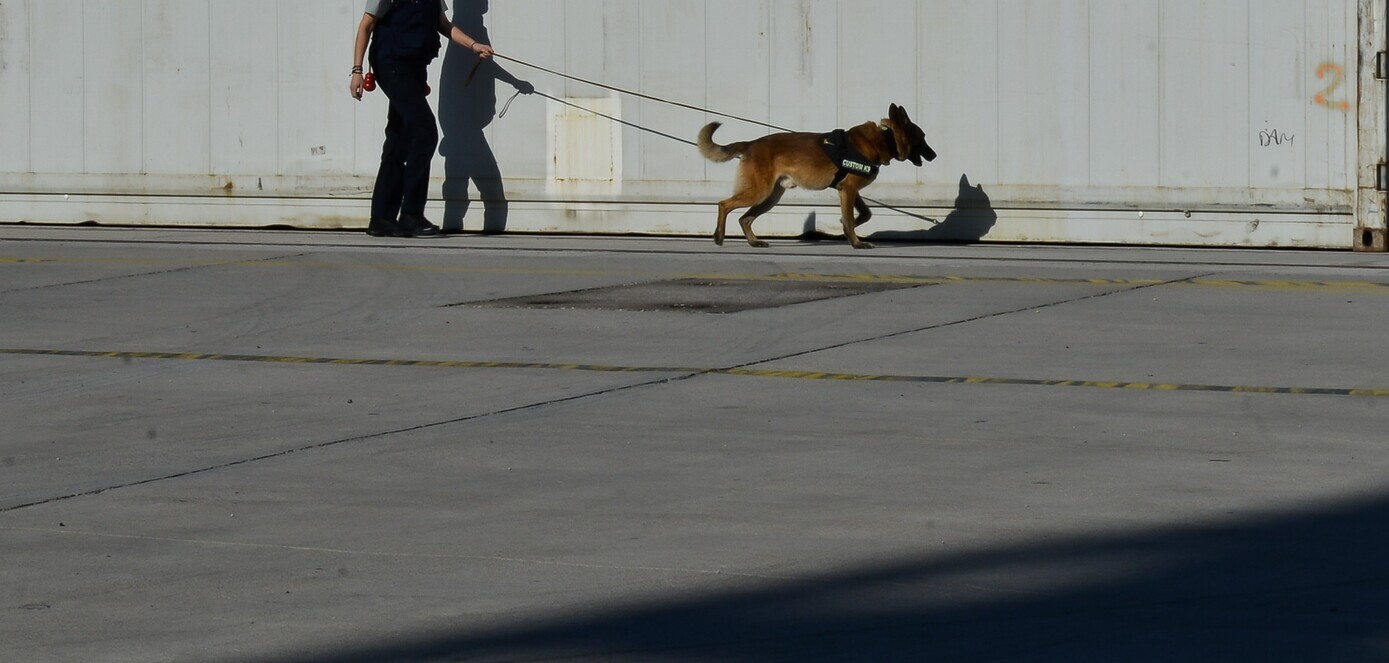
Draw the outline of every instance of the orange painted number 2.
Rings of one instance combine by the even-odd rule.
[[[1329,74],[1332,78],[1329,85],[1315,96],[1314,100],[1316,104],[1340,110],[1349,110],[1350,106],[1349,101],[1343,100],[1337,101],[1329,98],[1345,83],[1345,76],[1343,68],[1337,64],[1328,62],[1320,65],[1317,71],[1317,77],[1325,79]]]

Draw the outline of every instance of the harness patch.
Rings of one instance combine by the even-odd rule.
[[[880,168],[865,156],[856,150],[848,139],[846,130],[839,129],[834,131],[821,135],[820,146],[833,163],[838,164],[838,170],[831,186],[837,186],[850,172],[869,177],[876,177]]]
[[[840,165],[843,168],[857,171],[863,174],[871,174],[875,169],[874,167],[848,159],[844,159]]]

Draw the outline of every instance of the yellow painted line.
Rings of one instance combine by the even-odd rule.
[[[1056,278],[1026,277],[963,276],[957,275],[922,276],[900,275],[835,274],[784,273],[763,277],[733,277],[746,280],[756,279],[766,280],[864,283],[919,284],[970,283],[1014,283],[1047,284],[1114,285],[1134,286],[1163,284],[1167,281],[1151,279]]]
[[[194,361],[221,361],[284,364],[321,364],[359,366],[431,367],[464,369],[500,368],[505,369],[541,369],[609,372],[654,372],[693,373],[710,372],[706,369],[683,367],[633,367],[564,363],[516,362],[494,362],[349,358],[267,355],[182,353],[163,352],[97,351],[0,348],[0,355],[22,355]]]
[[[461,369],[519,369],[624,373],[666,373],[818,381],[849,381],[1056,387],[1076,387],[1113,390],[1221,392],[1225,393],[1301,395],[1389,398],[1389,389],[1293,387],[1230,385],[1172,384],[1113,381],[1058,380],[969,376],[890,375],[740,368],[629,366],[571,363],[424,360],[310,357],[302,356],[70,350],[44,349],[0,348],[0,355],[18,355],[194,361],[224,361],[281,364],[321,364],[355,366],[425,367]]]
[[[1176,286],[1205,286],[1209,288],[1226,288],[1280,290],[1360,290],[1389,293],[1389,284],[1372,281],[1240,281],[1236,279],[1199,278],[1188,281],[1164,281],[1148,278],[1054,278],[1032,277],[957,277],[951,274],[940,277],[910,277],[902,275],[842,274],[779,274],[769,278],[790,281],[843,282],[877,282],[881,284],[1028,284],[1051,285],[1110,285],[1133,286],[1169,285]]]
[[[34,265],[59,263],[129,265],[135,266],[228,267],[345,269],[385,271],[597,277],[623,277],[637,279],[690,279],[720,281],[786,281],[828,283],[862,283],[913,284],[984,283],[1057,285],[1148,286],[1167,284],[1180,287],[1208,287],[1286,291],[1349,291],[1369,293],[1389,293],[1389,283],[1366,281],[1320,281],[1201,279],[1172,282],[1155,279],[1013,277],[998,276],[782,273],[767,275],[712,273],[647,273],[612,270],[537,269],[531,268],[493,268],[469,266],[433,265],[357,264],[319,261],[277,260],[264,259],[222,262],[150,259],[53,258],[0,256],[0,264]]]
[[[1255,280],[1197,279],[1189,282],[1192,286],[1287,291],[1327,291],[1384,292],[1389,294],[1389,283],[1361,281],[1294,281],[1272,280],[1263,281]]]

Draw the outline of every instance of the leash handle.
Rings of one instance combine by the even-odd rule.
[[[465,87],[469,86],[472,82],[478,71],[485,61],[483,58],[479,58],[476,64],[472,68],[464,83]]]

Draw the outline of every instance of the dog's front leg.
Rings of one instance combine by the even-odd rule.
[[[847,183],[840,189],[841,205],[841,220],[845,235],[853,247],[857,249],[869,249],[874,248],[872,244],[862,240],[857,236],[856,229],[857,225],[854,214],[856,208],[867,212],[867,206],[862,200],[857,189]],[[871,213],[867,213],[863,221],[867,221],[867,216],[871,216]]]
[[[855,195],[855,205],[857,213],[854,224],[856,228],[866,223],[872,218],[872,212],[864,199],[861,195]]]

